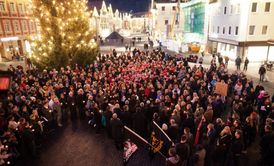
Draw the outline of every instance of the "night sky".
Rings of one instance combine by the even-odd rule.
[[[129,12],[132,10],[133,13],[140,12],[148,11],[148,10],[151,0],[106,0],[104,1],[108,4],[111,3],[114,11],[117,9],[120,11]],[[89,0],[91,6],[96,5],[97,7],[99,3],[101,5],[102,0]]]

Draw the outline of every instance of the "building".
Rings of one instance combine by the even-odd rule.
[[[151,25],[151,33],[152,37],[156,40],[158,40],[164,45],[172,45],[176,44],[172,42],[174,41],[180,41],[183,35],[183,31],[184,27],[183,18],[184,20],[183,12],[181,9],[181,3],[184,1],[178,0],[152,0],[151,5],[152,20]]]
[[[137,13],[134,13],[131,18],[131,26],[132,32],[141,33],[146,33],[150,31],[150,14],[147,12],[141,12]]]
[[[207,6],[208,6],[205,0],[193,0],[186,3],[182,3],[182,7],[184,18],[184,27],[183,42],[186,43],[199,43],[203,45],[206,45],[207,41],[208,27],[208,15]]]
[[[1,23],[0,30],[0,53],[1,57],[4,57],[10,60],[14,54],[25,55],[30,51],[30,45],[28,41],[29,37],[37,33],[37,28],[35,22],[31,17],[32,13],[31,6],[31,0],[0,0],[0,25]]]
[[[146,12],[135,13],[133,14],[129,13],[125,13],[119,12],[118,8],[114,12],[111,4],[107,5],[104,0],[103,2],[102,0],[101,7],[97,7],[100,6],[96,0],[96,4],[91,3],[90,5],[93,6],[92,15],[92,21],[90,21],[94,24],[92,26],[96,29],[97,33],[97,35],[103,37],[101,38],[105,38],[108,36],[113,32],[116,31],[123,35],[124,36],[130,36],[131,34],[147,32],[149,28],[150,23],[149,14]],[[98,10],[96,9],[101,8]]]
[[[253,62],[261,62],[267,60],[274,61],[274,46],[272,46],[273,42],[268,42],[274,39],[274,0],[246,0],[242,1],[236,0],[211,0],[209,4],[209,44],[211,52],[219,52],[223,55],[228,57],[233,60],[238,56],[243,58],[248,57],[249,60]]]

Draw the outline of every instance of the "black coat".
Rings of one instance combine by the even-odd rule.
[[[110,125],[111,125],[112,137],[113,139],[117,141],[121,141],[123,138],[123,124],[120,119],[112,119]]]
[[[177,143],[179,144],[175,144],[177,145],[175,146],[177,154],[179,155],[182,161],[187,160],[190,154],[190,147],[188,143]]]
[[[132,114],[128,111],[123,111],[121,114],[121,119],[124,125],[130,128],[132,127]]]
[[[142,112],[136,112],[135,114],[134,112],[132,119],[133,117],[133,129],[139,134],[143,136],[146,134],[147,130],[147,120],[145,116]]]

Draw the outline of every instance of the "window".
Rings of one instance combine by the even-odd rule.
[[[13,22],[14,28],[15,33],[16,32],[20,32],[19,22],[16,20]]]
[[[3,12],[6,10],[5,6],[5,2],[4,1],[0,1],[0,11]]]
[[[22,23],[22,27],[23,31],[27,31],[27,29],[28,31],[27,24],[26,20],[23,20]]]
[[[168,25],[168,20],[165,20],[165,25]]]
[[[252,4],[252,12],[256,12],[257,10],[257,3],[255,2],[253,3]]]
[[[10,4],[10,10],[11,12],[15,12],[15,5],[12,1]]]
[[[265,12],[270,12],[270,8],[271,4],[270,2],[266,2],[265,5]]]
[[[237,4],[237,9],[236,13],[239,14],[240,14],[240,4]]]
[[[212,28],[212,33],[216,32],[215,31],[214,25]]]
[[[235,35],[238,35],[238,28],[239,30],[238,26],[236,26],[235,31]]]
[[[174,11],[176,11],[176,6],[173,6],[172,9]]]
[[[175,22],[176,25],[179,25],[179,21],[177,19]]]
[[[267,34],[267,27],[268,29],[267,25],[264,25],[262,28],[262,33],[263,35]]]
[[[225,34],[225,27],[223,27],[223,34]]]
[[[249,35],[254,35],[255,27],[256,26],[253,25],[249,26]]]
[[[11,32],[11,28],[10,21],[6,20],[5,22],[4,20],[4,30],[7,32]]]
[[[225,15],[227,11],[227,7],[224,7],[224,13]]]
[[[233,5],[231,5],[230,10],[230,14],[233,14]]]
[[[20,6],[18,8],[20,13],[24,13],[24,11],[23,4],[19,4],[18,6]]]
[[[231,45],[230,46],[229,50],[232,51],[235,49],[235,46]]]
[[[163,5],[162,10],[163,11],[165,11],[165,7]]]
[[[218,25],[217,29],[217,33],[221,32],[220,31],[220,27]]]
[[[229,26],[229,34],[231,34],[231,26]]]
[[[33,21],[31,21],[30,24],[30,29],[31,31],[35,31],[35,26]]]

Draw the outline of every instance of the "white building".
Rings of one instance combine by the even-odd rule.
[[[248,57],[250,61],[257,62],[268,60],[274,61],[274,48],[269,41],[274,39],[274,0],[211,0],[209,6],[209,41],[211,48],[211,52],[220,52],[222,55],[230,57],[230,59],[234,59],[238,56],[243,58]]]
[[[114,13],[114,11],[112,8],[111,4],[107,5],[106,5],[105,1],[102,1],[102,4],[100,9],[98,10],[94,5],[92,12],[92,23],[93,28],[95,28],[97,32],[97,35],[102,37],[103,38],[107,37],[108,35],[114,31],[118,31],[121,35],[125,36],[129,36],[132,34],[138,32],[136,33],[145,32],[148,28],[149,30],[149,17],[147,13],[138,13],[131,15],[133,14],[119,12],[117,8]]]
[[[163,45],[167,45],[173,41],[178,41],[183,35],[184,24],[183,21],[184,19],[183,12],[181,9],[181,0],[152,0],[151,5],[152,21],[151,25],[152,29],[151,30],[151,34],[155,40],[159,40]],[[172,42],[174,46],[175,43]]]

